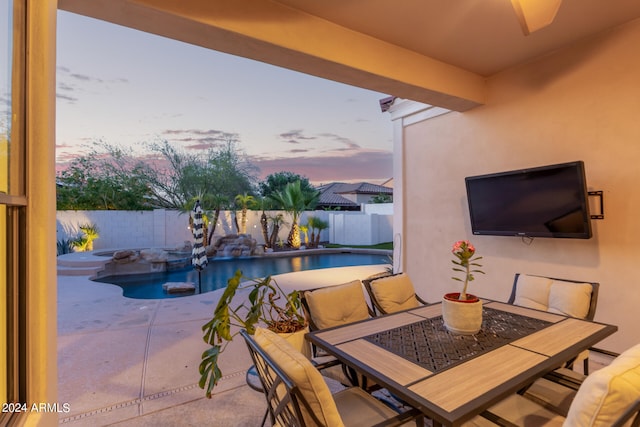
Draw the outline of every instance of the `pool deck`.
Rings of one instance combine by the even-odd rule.
[[[259,426],[266,407],[263,395],[250,389],[245,382],[246,369],[252,364],[241,336],[233,341],[221,356],[222,379],[216,388],[212,399],[207,399],[198,385],[200,355],[207,348],[202,339],[201,326],[208,320],[223,290],[179,298],[149,300],[125,298],[118,286],[90,281],[88,275],[68,276],[58,275],[58,402],[69,404],[70,412],[60,414],[60,425],[71,426],[188,426],[192,425],[241,426]],[[346,267],[281,274],[274,277],[284,291],[338,284],[367,277],[385,270],[385,265]]]

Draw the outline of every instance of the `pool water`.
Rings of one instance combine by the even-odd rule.
[[[229,278],[238,270],[242,270],[244,277],[255,278],[284,273],[326,268],[365,265],[388,264],[388,258],[383,254],[341,253],[317,254],[297,256],[253,258],[239,258],[210,261],[207,267],[201,272],[200,287],[198,291],[198,272],[190,267],[183,270],[159,273],[111,276],[98,279],[94,281],[114,284],[121,287],[125,297],[147,299],[174,298],[193,294],[187,293],[169,294],[163,290],[162,285],[167,282],[193,282],[196,286],[196,293],[205,293],[225,287]]]

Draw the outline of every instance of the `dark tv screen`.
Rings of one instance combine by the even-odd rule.
[[[465,178],[472,230],[474,235],[489,235],[568,238],[580,238],[587,239],[592,236],[584,165],[582,161],[469,177]]]

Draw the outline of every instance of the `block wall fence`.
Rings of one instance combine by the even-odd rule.
[[[193,238],[189,227],[189,215],[175,210],[158,209],[151,211],[57,211],[57,240],[73,238],[81,234],[79,227],[85,224],[93,224],[98,227],[99,238],[94,241],[94,250],[124,248],[175,248],[183,246],[185,242],[192,242]],[[319,217],[330,224],[328,229],[322,231],[320,240],[338,244],[353,245],[369,245],[392,241],[393,231],[392,205],[365,205],[362,212],[318,211],[303,212],[299,224],[305,224],[308,216]],[[214,235],[216,237],[236,233],[232,211],[221,211]],[[248,211],[247,232],[260,244],[264,243],[260,222],[261,211]],[[285,213],[285,224],[280,229],[279,238],[286,241],[290,228],[291,217]],[[273,216],[280,211],[267,211],[267,216]],[[365,206],[376,206],[370,210]]]

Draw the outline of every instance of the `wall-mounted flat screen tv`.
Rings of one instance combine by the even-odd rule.
[[[472,230],[474,235],[490,235],[589,239],[592,235],[584,163],[580,161],[470,177],[465,178]]]

